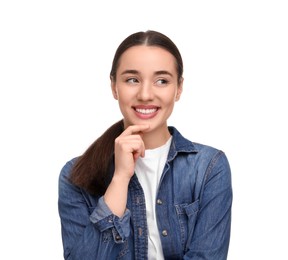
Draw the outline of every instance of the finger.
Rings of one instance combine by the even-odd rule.
[[[145,146],[143,141],[140,135],[138,134],[133,134],[135,135],[122,136],[118,137],[115,139],[115,143],[116,147],[120,148],[121,150],[126,151],[132,152],[137,151],[145,150]],[[142,154],[141,152],[138,153]]]
[[[123,138],[127,139],[125,140],[119,141],[122,142],[122,147],[123,149],[132,153],[134,157],[134,159],[138,159],[140,156],[143,157],[144,157],[145,153],[145,145],[143,141],[139,136],[140,135],[131,135]],[[134,137],[136,138],[133,138]]]
[[[136,148],[133,152],[133,156],[135,162],[139,157],[141,157],[143,158],[145,155],[145,149],[144,145],[140,147],[138,147],[140,148],[136,150]]]
[[[134,134],[125,136],[121,135],[115,139],[115,144],[123,145],[124,144],[143,142],[142,136],[143,134],[141,133],[137,133],[139,134]]]
[[[132,125],[125,129],[123,133],[121,134],[122,136],[133,135],[133,134],[143,132],[149,129],[150,126],[147,124],[143,125]]]
[[[140,153],[136,152],[137,153],[133,153],[133,156],[135,162],[140,156]]]

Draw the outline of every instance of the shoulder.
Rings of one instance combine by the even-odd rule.
[[[205,159],[211,161],[212,164],[215,161],[222,160],[226,159],[224,160],[228,161],[227,157],[224,151],[218,148],[205,144],[194,142],[192,142],[192,143],[195,148],[197,158],[198,157],[202,159],[202,160]]]
[[[198,151],[195,160],[199,173],[202,172],[202,176],[206,183],[213,179],[214,181],[219,180],[223,187],[231,187],[231,170],[229,162],[225,152],[221,150],[211,146],[193,142],[194,145]]]
[[[76,157],[66,162],[61,169],[60,172],[59,178],[60,182],[62,181],[66,181],[68,180],[74,165],[78,157]]]
[[[198,153],[205,154],[214,154],[219,152],[223,152],[221,150],[215,147],[205,144],[192,141],[191,142],[195,148],[195,149]]]
[[[173,144],[172,148],[173,148],[178,152],[186,152],[203,156],[207,156],[208,157],[218,153],[222,153],[224,152],[219,149],[209,145],[196,142],[190,140],[186,138],[174,127],[169,126],[169,130],[170,132],[173,137],[173,139],[172,144]]]
[[[209,145],[196,142],[190,140],[182,136],[178,130],[174,127],[169,127],[169,130],[173,137],[173,147],[171,147],[172,152],[177,153],[186,154],[187,157],[194,161],[198,166],[202,165],[204,167],[214,167],[217,165],[221,165],[229,169],[229,165],[227,157],[224,151],[218,148]]]

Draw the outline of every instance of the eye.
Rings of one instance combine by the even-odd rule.
[[[127,83],[132,84],[137,84],[139,81],[135,78],[128,78],[126,81]]]
[[[164,79],[159,79],[156,81],[156,85],[163,86],[167,85],[169,83],[168,80]]]

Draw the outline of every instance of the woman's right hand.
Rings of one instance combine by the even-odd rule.
[[[144,143],[142,139],[143,132],[147,131],[149,129],[149,125],[131,125],[124,130],[120,136],[115,139],[115,170],[114,177],[126,178],[130,180],[134,173],[135,165],[136,160],[140,157],[144,157],[145,151],[145,147]]]
[[[115,170],[114,175],[104,195],[104,200],[112,212],[119,217],[123,216],[126,209],[127,199],[127,195],[128,187],[130,180],[134,173],[135,163],[139,156],[144,156],[145,150],[145,146],[142,137],[143,132],[149,129],[149,125],[135,125],[127,127],[122,133],[122,134],[115,139]]]

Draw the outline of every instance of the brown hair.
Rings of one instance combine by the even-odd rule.
[[[105,192],[112,178],[111,173],[109,173],[109,167],[113,164],[114,148],[114,140],[120,135],[124,129],[123,120],[120,120],[105,131],[84,153],[84,154],[77,158],[71,173],[70,179],[72,183],[84,189],[90,193],[96,195],[103,195]],[[128,48],[139,45],[156,46],[163,48],[172,54],[175,58],[178,77],[178,82],[181,83],[183,72],[183,63],[181,55],[177,47],[168,37],[161,33],[149,30],[145,32],[138,32],[129,36],[120,44],[115,53],[110,74],[111,81],[116,81],[116,74],[121,56]]]

